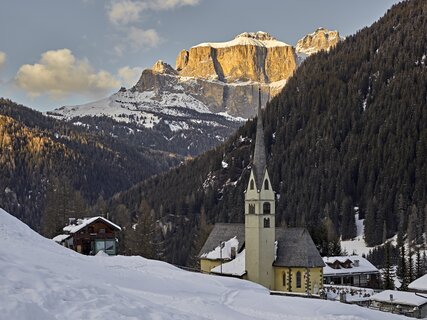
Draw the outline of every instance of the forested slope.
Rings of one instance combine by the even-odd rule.
[[[414,0],[395,5],[379,21],[349,37],[328,53],[323,52],[308,58],[289,81],[283,92],[266,107],[264,118],[265,134],[269,157],[268,166],[274,189],[277,193],[277,225],[307,226],[324,254],[329,250],[328,243],[338,239],[340,234],[345,239],[354,236],[354,207],[360,207],[360,216],[366,218],[366,242],[371,245],[376,244],[400,230],[412,239],[420,238],[426,227],[424,222],[427,218],[427,39],[427,3],[422,0]],[[206,234],[206,223],[243,221],[243,192],[246,187],[255,133],[255,124],[250,120],[237,134],[221,146],[166,174],[156,177],[115,196],[110,206],[113,212],[119,207],[133,216],[147,215],[158,221],[162,231],[158,237],[166,260],[182,264],[191,264]],[[141,202],[145,203],[145,211],[140,209]]]
[[[178,163],[179,159],[170,156],[169,154],[150,150],[142,147],[138,149],[119,142],[115,138],[101,131],[95,132],[46,117],[40,113],[5,99],[0,99],[0,207],[15,213],[17,217],[38,231],[46,230],[45,234],[50,235],[57,231],[42,227],[42,221],[53,220],[54,225],[63,225],[69,215],[79,216],[84,215],[88,205],[100,202],[121,190],[125,190],[141,180],[165,170]],[[57,203],[47,203],[46,198],[55,199],[62,205],[60,209]],[[51,217],[43,217],[44,212],[52,212]]]

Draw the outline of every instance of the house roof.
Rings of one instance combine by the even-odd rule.
[[[324,263],[308,231],[304,228],[290,228],[284,229],[280,228],[276,228],[277,251],[274,266],[291,267],[323,267]],[[199,257],[208,259],[209,253],[219,250],[219,246],[221,242],[226,242],[235,237],[238,241],[238,245],[237,252],[240,253],[244,245],[245,237],[245,228],[244,224],[233,224],[217,223],[206,241],[199,254]]]
[[[58,235],[51,239],[58,243],[60,243],[65,240],[71,236],[70,234],[62,234]]]
[[[216,250],[219,246],[221,242],[226,242],[230,240],[236,236],[238,243],[237,252],[240,252],[244,243],[245,237],[245,230],[243,224],[221,223],[217,223],[214,227],[201,250],[200,249],[199,257],[206,256],[211,252]]]
[[[373,301],[383,302],[397,304],[407,305],[412,306],[419,307],[427,303],[427,298],[420,296],[413,292],[398,291],[392,290],[385,290],[370,297],[370,300]],[[391,295],[394,296],[392,300],[390,299]]]
[[[71,224],[64,227],[63,230],[64,231],[69,233],[72,234],[95,222],[96,221],[100,220],[104,222],[119,231],[121,231],[121,227],[108,220],[103,217],[99,216],[95,216],[97,217],[91,217],[80,219],[77,220],[77,224]]]
[[[326,265],[323,270],[324,276],[337,275],[346,275],[362,273],[379,273],[379,270],[366,259],[360,256],[353,255],[351,256],[339,256],[323,257],[323,261],[324,261]],[[337,269],[332,268],[327,264],[331,263],[335,263],[337,261],[344,264],[348,259],[351,263],[351,268],[344,268],[344,267]],[[358,261],[358,265],[354,262]]]
[[[276,239],[278,243],[277,252],[277,256],[273,266],[292,267],[323,267],[324,263],[307,229],[303,228],[276,228]]]
[[[232,260],[222,264],[215,267],[211,270],[212,273],[229,275],[241,277],[242,276],[246,273],[245,264],[245,250],[244,248],[241,252],[237,254],[235,259]]]
[[[408,289],[409,289],[417,291],[427,291],[427,275],[425,275],[415,280],[408,285]]]

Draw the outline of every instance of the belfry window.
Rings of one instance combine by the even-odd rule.
[[[250,183],[250,190],[254,190],[254,180],[251,180]]]
[[[269,202],[264,202],[263,205],[263,214],[270,214],[271,212],[271,206]]]
[[[270,228],[270,219],[268,218],[264,218],[264,228]]]
[[[264,188],[265,190],[269,190],[269,183],[267,179],[264,181]]]
[[[286,285],[286,272],[283,272],[282,277],[282,284],[284,288]]]
[[[301,288],[301,273],[299,270],[296,274],[296,286],[297,288]]]

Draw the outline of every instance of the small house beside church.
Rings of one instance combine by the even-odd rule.
[[[251,172],[247,188],[245,192],[245,224],[216,224],[200,252],[200,264],[202,272],[239,277],[258,283],[273,291],[295,292],[317,294],[323,285],[323,269],[325,265],[309,233],[305,228],[275,228],[275,194],[272,188],[267,167],[261,111],[261,95],[259,102],[255,148]]]

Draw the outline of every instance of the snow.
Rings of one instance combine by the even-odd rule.
[[[106,219],[100,216],[96,216],[96,217],[85,218],[81,219],[77,219],[77,223],[68,225],[63,228],[63,231],[67,232],[71,234],[75,233],[99,219],[121,231],[121,227]]]
[[[324,285],[324,290],[328,300],[340,300],[340,293],[344,293],[346,298],[345,302],[350,302],[367,301],[374,294],[374,290],[369,288],[363,288],[351,286],[328,285]]]
[[[211,270],[212,273],[223,274],[227,275],[238,276],[238,277],[242,276],[246,273],[245,262],[245,248],[242,252],[237,254],[235,259],[232,260],[216,267]]]
[[[228,166],[228,163],[223,160],[221,162],[222,169],[223,167],[224,169],[228,168],[229,164]]]
[[[277,40],[270,36],[265,32],[259,31],[255,33],[249,33],[245,32],[237,36],[233,40],[225,42],[214,42],[202,43],[195,46],[192,48],[201,47],[224,48],[228,47],[239,46],[246,46],[250,45],[255,46],[270,48],[275,47],[289,47],[290,45],[283,42]],[[266,39],[260,40],[262,39],[256,39],[260,37]]]
[[[390,297],[392,294],[393,298],[392,302],[396,304],[403,304],[412,306],[416,306],[418,307],[427,303],[427,299],[425,297],[419,296],[412,292],[399,291],[393,290],[386,290],[371,296],[370,300],[382,302],[391,302]]]
[[[231,258],[231,254],[232,248],[235,248],[236,252],[238,247],[239,243],[236,237],[237,236],[234,237],[221,243],[221,250],[219,245],[213,250],[209,252],[202,255],[201,257],[206,259],[213,260],[223,259],[230,260]]]
[[[58,243],[60,243],[64,240],[70,237],[70,235],[68,234],[62,234],[58,235],[51,239],[54,241]]]
[[[118,319],[133,320],[144,319],[174,319],[178,320],[209,319],[254,319],[287,320],[306,319],[325,320],[329,319],[348,320],[370,319],[375,320],[406,319],[395,315],[332,301],[291,297],[273,296],[263,287],[245,280],[194,273],[182,270],[163,262],[145,259],[141,257],[109,256],[85,256],[79,254],[37,234],[17,219],[0,209],[0,292],[0,318],[18,320]]]
[[[423,291],[427,291],[427,275],[425,275],[415,280],[408,285],[408,288],[412,290]]]
[[[368,273],[379,272],[379,270],[366,259],[360,256],[351,255],[353,256],[341,256],[323,257],[323,261],[324,261],[326,265],[323,269],[323,274],[326,276],[336,275],[343,274],[351,274]],[[352,261],[352,268],[344,268],[336,269],[332,268],[327,264],[337,261],[337,260],[342,263],[348,260]],[[358,259],[360,265],[356,266],[355,263]]]
[[[341,241],[341,245],[342,249],[346,251],[349,254],[365,255],[366,256],[373,247],[367,247],[367,246],[364,239],[364,219],[359,219],[359,215],[357,212],[355,215],[355,219],[357,230],[356,236],[354,239],[343,241]]]

